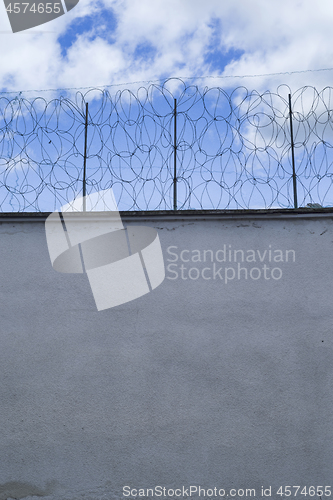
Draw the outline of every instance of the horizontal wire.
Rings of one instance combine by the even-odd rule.
[[[27,92],[55,92],[62,91],[85,90],[94,88],[99,89],[124,86],[125,85],[145,84],[163,82],[173,79],[189,80],[212,79],[252,78],[272,76],[287,75],[306,73],[310,72],[333,71],[333,68],[323,68],[319,69],[314,69],[300,70],[285,72],[281,72],[261,74],[233,75],[219,75],[197,76],[186,77],[178,76],[167,78],[155,79],[121,83],[115,84],[95,85],[94,87],[90,86],[86,87],[68,87],[52,89],[34,89],[10,91],[0,91],[0,94],[20,93]]]

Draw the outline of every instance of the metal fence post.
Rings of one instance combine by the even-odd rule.
[[[173,209],[177,211],[177,100],[178,99],[174,98],[174,164],[173,185]]]
[[[293,186],[294,204],[294,208],[298,208],[297,197],[297,191],[296,176],[295,167],[294,148],[293,127],[292,116],[291,95],[290,93],[289,96],[289,110],[290,124],[291,144],[292,161],[293,177]]]
[[[85,125],[85,135],[84,150],[84,154],[83,175],[83,211],[86,211],[86,168],[87,148],[87,140],[88,120],[88,103],[86,103]]]

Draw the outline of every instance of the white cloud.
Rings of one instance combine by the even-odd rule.
[[[236,2],[229,0],[153,0],[104,0],[103,5],[96,0],[81,0],[78,6],[69,13],[39,28],[16,34],[0,34],[4,48],[0,56],[0,86],[7,86],[14,90],[65,87],[78,87],[154,79],[173,76],[202,76],[207,74],[242,75],[288,72],[332,66],[333,46],[331,39],[333,10],[330,0],[320,0],[315,3],[311,0],[292,2],[288,0],[240,0]],[[206,81],[208,85],[233,86],[244,83],[254,88],[273,86],[286,82],[294,87],[312,83],[323,86],[331,82],[333,71],[267,78],[240,80],[234,79]],[[89,15],[95,20],[85,33],[79,35],[68,50],[66,57],[62,56],[59,36],[67,33],[74,21]],[[210,67],[204,59],[212,48],[226,52],[230,49],[242,51],[243,55],[223,67]],[[97,16],[102,6],[113,14],[118,22],[111,40],[107,21]],[[9,23],[2,5],[0,30],[9,31]],[[145,51],[137,52],[139,46],[152,48],[145,58]],[[53,33],[32,33],[39,30],[54,31]],[[220,21],[220,32],[216,32],[216,20]]]

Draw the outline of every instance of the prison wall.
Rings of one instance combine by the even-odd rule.
[[[157,487],[178,490],[184,498],[190,485],[212,490],[232,496],[231,489],[255,489],[257,499],[262,497],[262,487],[271,489],[271,497],[283,498],[275,493],[281,485],[330,485],[332,479],[333,351],[332,333],[333,315],[333,210],[273,210],[240,212],[215,211],[122,213],[123,223],[128,226],[145,225],[157,229],[163,253],[166,275],[162,284],[146,295],[113,308],[97,311],[86,274],[59,274],[51,266],[45,235],[45,214],[2,214],[0,219],[0,322],[1,338],[0,361],[0,499],[33,497],[74,499],[135,498],[135,490],[160,498]],[[199,494],[191,489],[191,497]]]

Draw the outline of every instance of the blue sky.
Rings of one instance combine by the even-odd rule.
[[[181,77],[200,87],[221,87],[229,91],[241,85],[262,92],[266,90],[276,91],[279,85],[286,84],[293,92],[305,85],[313,85],[319,90],[333,85],[333,70],[319,71],[333,66],[333,45],[332,40],[333,8],[331,0],[294,0],[238,0],[104,0],[80,0],[79,4],[66,14],[44,25],[15,34],[11,32],[4,5],[0,2],[0,39],[2,43],[0,54],[0,90],[5,91],[22,91],[22,95],[29,98],[41,96],[48,100],[60,94],[61,90],[54,93],[40,90],[50,89],[107,87],[111,94],[120,89],[130,88],[134,91],[146,82],[159,81],[173,77]],[[311,91],[306,94],[310,107],[312,102]],[[11,98],[14,94],[2,94]],[[286,87],[285,96],[290,91]]]
[[[293,2],[286,0],[223,0],[129,0],[80,0],[79,4],[68,13],[46,24],[20,33],[12,34],[3,3],[1,4],[0,37],[3,49],[0,55],[0,87],[4,90],[17,90],[99,86],[130,82],[161,79],[176,76],[190,77],[244,75],[257,75],[329,68],[333,66],[333,53],[332,34],[333,8],[330,0],[300,0]],[[310,72],[305,74],[280,75],[248,79],[241,82],[254,88],[276,88],[281,83],[288,83],[296,88],[307,83],[322,87],[332,83],[333,72]],[[217,80],[219,85],[232,87],[240,84],[238,79]]]

